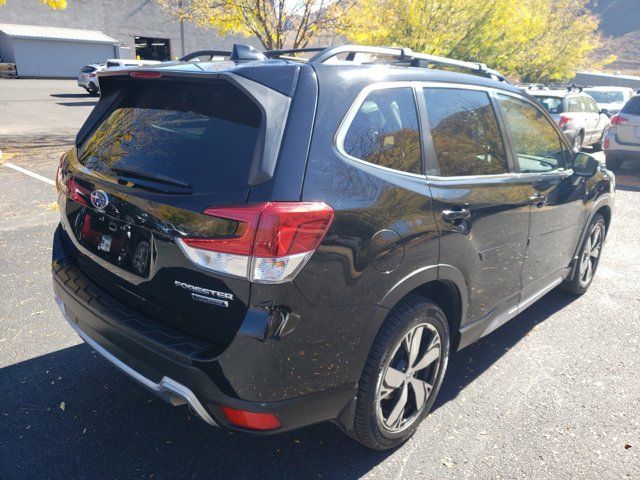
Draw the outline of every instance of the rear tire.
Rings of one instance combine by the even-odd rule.
[[[574,153],[578,153],[582,150],[584,139],[584,134],[581,132],[579,132],[574,139],[573,145],[573,149]]]
[[[611,154],[605,154],[606,162],[606,168],[612,171],[616,171],[619,170],[623,163],[622,159]]]
[[[566,292],[575,295],[581,295],[585,293],[591,284],[597,270],[602,252],[603,245],[606,235],[606,224],[603,216],[597,213],[590,223],[587,235],[580,248],[578,258],[572,276],[561,284],[561,288]]]
[[[599,152],[603,150],[604,143],[607,132],[607,130],[605,129],[597,143],[593,144],[593,151],[595,152]]]
[[[396,447],[411,437],[431,408],[441,386],[449,359],[450,339],[449,327],[445,314],[436,304],[420,296],[411,295],[392,310],[375,339],[359,383],[353,431],[346,432],[355,440],[367,447],[376,450],[384,450]]]

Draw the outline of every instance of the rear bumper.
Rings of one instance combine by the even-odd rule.
[[[605,151],[605,155],[626,160],[640,160],[640,144],[631,144],[620,142],[614,130],[610,130],[607,136],[608,143]]]
[[[55,233],[52,265],[54,290],[57,301],[65,317],[75,331],[93,348],[115,366],[149,390],[173,405],[187,404],[208,424],[236,429],[221,411],[221,406],[253,412],[274,414],[282,424],[280,428],[254,433],[277,433],[328,420],[340,419],[346,427],[349,423],[349,414],[358,384],[348,384],[341,387],[283,400],[268,402],[248,401],[229,393],[230,384],[236,382],[236,378],[227,378],[225,370],[230,358],[203,359],[192,353],[203,349],[200,341],[169,330],[138,314],[93,284],[73,263],[66,255],[60,226]],[[252,370],[251,362],[258,358],[254,355],[233,359],[245,370]]]

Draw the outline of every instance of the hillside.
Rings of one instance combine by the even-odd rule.
[[[597,57],[602,58],[615,54],[619,59],[606,67],[607,71],[636,75],[640,75],[640,0],[592,0],[590,8],[601,17],[600,31],[603,37],[603,45],[596,53]]]

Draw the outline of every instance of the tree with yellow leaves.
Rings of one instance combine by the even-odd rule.
[[[53,9],[59,10],[66,9],[67,5],[67,0],[40,0],[41,3],[43,3]],[[7,0],[0,0],[0,6],[5,5]]]
[[[561,80],[571,77],[576,68],[592,66],[591,53],[599,46],[598,19],[587,8],[588,0],[359,0],[350,13],[342,19],[339,31],[352,42],[367,44],[406,46],[417,51],[485,63],[509,76],[525,81]]]
[[[233,33],[255,36],[266,49],[281,49],[285,47],[300,48],[307,46],[317,33],[332,30],[336,27],[341,17],[356,0],[155,0],[169,14],[181,20],[190,22],[200,27],[214,27],[220,34]]]

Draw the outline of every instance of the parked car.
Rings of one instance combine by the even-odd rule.
[[[176,405],[186,402],[206,423],[245,431],[276,433],[330,420],[359,442],[373,449],[393,448],[410,437],[435,403],[451,355],[506,323],[557,286],[573,294],[583,294],[593,281],[612,215],[615,178],[589,154],[576,153],[544,108],[484,65],[413,53],[410,49],[340,46],[319,50],[306,62],[290,59],[291,51],[264,52],[237,47],[226,63],[175,63],[156,68],[108,70],[101,73],[102,97],[79,132],[76,146],[62,157],[56,178],[61,221],[54,235],[52,265],[56,301],[73,329],[97,352],[147,388]],[[436,69],[453,66],[472,75]]]
[[[80,72],[78,79],[78,85],[86,89],[91,94],[96,96],[100,94],[100,88],[98,76],[98,73],[106,69],[126,67],[145,66],[162,63],[158,61],[127,59],[110,59],[102,64],[93,64],[83,67]]]
[[[591,87],[584,89],[584,92],[590,95],[596,102],[599,109],[610,117],[619,113],[622,108],[627,102],[635,94],[633,89],[625,87],[617,87],[613,86],[609,87]]]
[[[620,168],[625,160],[636,161],[640,161],[640,95],[636,95],[630,99],[620,112],[611,119],[611,125],[604,144],[607,169],[616,170]]]
[[[592,97],[578,89],[570,88],[566,90],[531,89],[527,92],[536,98],[545,108],[560,127],[571,143],[575,152],[580,151],[585,146],[592,146],[596,152],[602,150],[604,139],[610,124],[608,116],[600,110]]]
[[[99,95],[99,85],[97,77],[97,73],[102,70],[106,68],[105,64],[91,64],[85,66],[80,70],[77,81],[78,85],[86,90],[89,94],[94,95]]]

